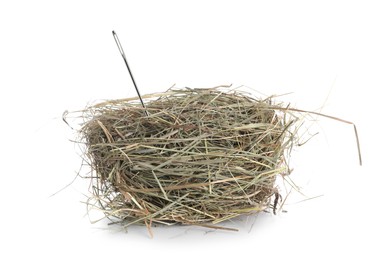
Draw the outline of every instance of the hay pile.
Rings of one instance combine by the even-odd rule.
[[[293,142],[294,133],[290,129],[294,122],[288,114],[288,110],[272,103],[271,99],[257,100],[237,91],[226,91],[219,88],[210,89],[192,89],[170,90],[161,94],[143,96],[147,110],[142,107],[136,98],[109,101],[92,106],[83,111],[84,124],[81,130],[82,141],[86,144],[85,154],[92,168],[92,195],[88,203],[102,210],[107,218],[126,226],[137,223],[150,227],[152,223],[168,224],[186,224],[217,228],[215,224],[241,215],[258,212],[275,207],[272,196],[278,199],[275,181],[278,175],[286,174],[288,170],[285,160],[285,152]]]

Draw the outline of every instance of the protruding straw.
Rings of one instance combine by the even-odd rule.
[[[135,88],[138,96],[142,105],[145,110],[146,115],[149,116],[149,115],[148,111],[147,111],[141,96],[136,84],[135,80],[133,76],[127,61],[125,54],[118,37],[114,30],[112,32],[113,36],[118,47],[120,53],[123,58],[124,61],[130,75]]]

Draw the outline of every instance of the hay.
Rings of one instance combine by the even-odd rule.
[[[91,197],[87,204],[99,208],[110,220],[127,226],[133,224],[143,224],[150,227],[152,223],[167,224],[187,224],[218,228],[215,224],[241,215],[264,211],[269,208],[276,208],[271,196],[278,202],[278,191],[275,183],[277,176],[289,173],[284,152],[294,143],[294,134],[291,129],[295,121],[287,109],[279,104],[273,104],[271,99],[258,100],[241,92],[216,88],[210,89],[192,89],[170,90],[164,93],[143,96],[147,109],[147,113],[136,98],[109,101],[89,107],[83,111],[84,123],[81,130],[81,139],[86,145],[85,154],[92,169]]]

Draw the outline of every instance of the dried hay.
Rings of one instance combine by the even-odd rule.
[[[146,106],[146,111],[141,105],[138,98],[112,100],[91,106],[82,111],[83,124],[80,133],[81,140],[85,145],[85,159],[91,167],[91,195],[87,203],[91,207],[100,209],[107,218],[126,227],[133,224],[144,224],[150,229],[152,223],[171,225],[176,224],[196,225],[213,228],[233,229],[217,226],[217,223],[243,215],[260,212],[270,208],[275,211],[279,197],[276,182],[277,177],[289,174],[287,162],[288,153],[295,142],[299,118],[294,114],[307,111],[291,109],[280,104],[274,104],[271,98],[261,100],[251,97],[245,93],[227,88],[218,87],[207,89],[171,89],[163,93],[142,96]]]

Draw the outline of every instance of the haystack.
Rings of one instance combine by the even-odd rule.
[[[126,226],[133,224],[143,224],[149,227],[153,224],[177,224],[196,225],[217,228],[217,223],[243,215],[275,208],[278,197],[276,177],[289,173],[285,158],[287,150],[294,141],[293,118],[285,108],[278,104],[273,104],[271,98],[260,100],[235,90],[219,88],[203,89],[188,89],[171,89],[164,93],[142,96],[147,109],[142,107],[137,98],[107,101],[87,108],[83,112],[84,123],[80,132],[82,141],[86,144],[85,155],[92,169],[91,195],[88,204],[98,208],[111,220]]]

